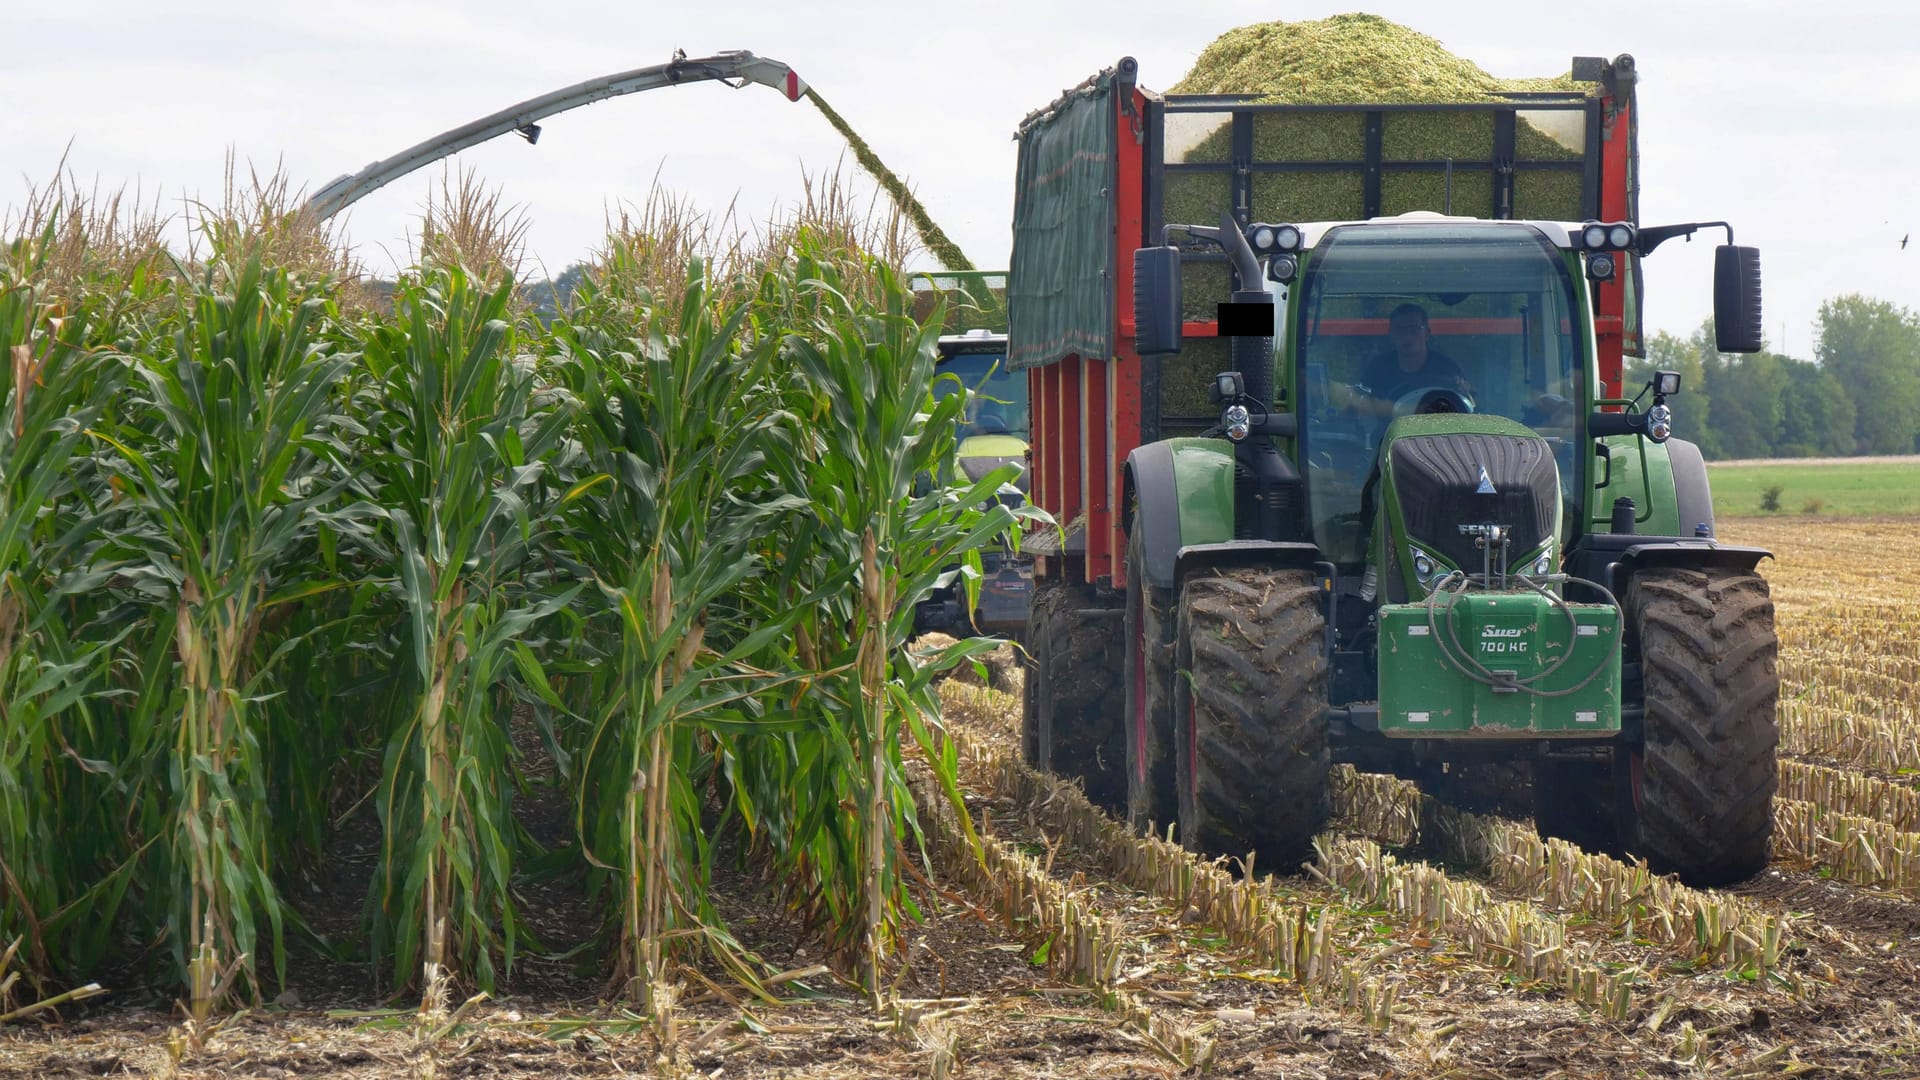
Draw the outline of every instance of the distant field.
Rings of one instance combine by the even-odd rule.
[[[1920,456],[1851,458],[1748,460],[1708,464],[1716,517],[1787,516],[1815,515],[1827,517],[1920,514]],[[1766,491],[1778,484],[1778,511],[1763,510]]]

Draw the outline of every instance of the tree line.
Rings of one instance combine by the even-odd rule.
[[[1682,395],[1673,401],[1679,435],[1697,443],[1708,459],[1920,453],[1920,313],[1886,301],[1849,293],[1829,300],[1819,308],[1813,360],[1806,360],[1771,351],[1730,355],[1716,351],[1711,318],[1687,338],[1663,332],[1650,337],[1645,359],[1629,359],[1626,370],[1626,393],[1635,394],[1656,369],[1682,372]]]

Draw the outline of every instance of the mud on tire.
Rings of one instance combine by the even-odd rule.
[[[1089,801],[1105,809],[1120,809],[1126,801],[1123,715],[1124,707],[1122,619],[1093,606],[1084,589],[1048,581],[1036,587],[1029,618],[1029,646],[1034,657],[1024,697],[1023,746],[1028,748],[1029,762],[1064,778],[1081,780]]]
[[[1744,880],[1766,867],[1773,822],[1773,797],[1777,784],[1777,646],[1773,606],[1766,581],[1752,571],[1652,570],[1634,576],[1624,602],[1627,623],[1638,639],[1645,694],[1645,737],[1636,778],[1637,795],[1622,800],[1623,835],[1656,871],[1673,872],[1692,885],[1715,886]]]
[[[1287,866],[1306,856],[1329,816],[1328,776],[1330,765],[1325,719],[1327,669],[1322,612],[1314,577],[1305,571],[1238,569],[1188,579],[1182,586],[1178,607],[1174,711],[1181,839],[1190,850],[1239,856],[1257,850],[1268,868]]]

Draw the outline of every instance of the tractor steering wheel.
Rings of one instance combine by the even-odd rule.
[[[1395,402],[1394,416],[1402,416],[1414,413],[1474,413],[1476,409],[1473,398],[1454,388],[1438,385],[1415,388],[1400,396]]]

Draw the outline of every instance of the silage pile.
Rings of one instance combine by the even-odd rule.
[[[1166,90],[1167,94],[1254,94],[1269,102],[1293,104],[1386,103],[1445,103],[1493,101],[1503,92],[1530,91],[1584,92],[1590,87],[1567,78],[1502,80],[1452,53],[1436,39],[1375,15],[1355,13],[1313,21],[1258,23],[1227,31],[1204,50],[1186,77]]]

